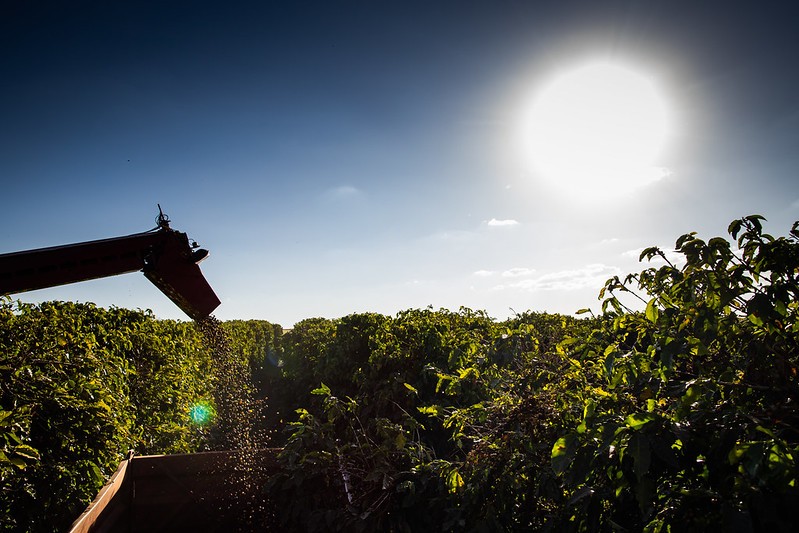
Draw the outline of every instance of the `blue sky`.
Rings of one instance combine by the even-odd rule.
[[[0,180],[2,187],[0,253],[134,233],[153,228],[159,202],[177,227],[212,251],[202,270],[220,298],[219,319],[260,318],[288,326],[304,318],[372,311],[387,313],[424,306],[483,309],[498,319],[526,309],[568,313],[584,307],[598,308],[597,293],[606,277],[640,270],[636,251],[653,244],[669,248],[680,234],[694,230],[707,237],[722,235],[731,219],[756,212],[768,217],[771,232],[784,235],[799,215],[799,73],[795,67],[799,13],[787,3],[683,2],[414,2],[33,2],[12,0],[0,24]],[[652,81],[670,110],[673,126],[658,163],[669,175],[652,185],[589,198],[566,194],[528,165],[515,137],[525,105],[555,74],[596,58],[626,64]],[[159,318],[185,317],[140,274],[128,275],[17,295],[23,301],[62,299],[153,310]]]

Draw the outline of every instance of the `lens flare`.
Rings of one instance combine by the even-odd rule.
[[[215,410],[207,401],[201,401],[200,402],[193,404],[190,408],[188,413],[190,422],[199,426],[204,426],[212,422],[215,417]]]

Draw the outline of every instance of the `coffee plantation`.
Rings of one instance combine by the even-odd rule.
[[[798,502],[799,410],[799,222],[780,238],[764,233],[760,215],[732,221],[728,238],[681,235],[673,254],[654,247],[643,250],[644,271],[606,282],[597,314],[585,309],[574,316],[527,312],[500,322],[477,310],[411,309],[392,316],[364,312],[337,319],[310,318],[287,330],[263,321],[224,321],[226,360],[247,383],[232,386],[219,374],[214,345],[196,324],[155,319],[150,313],[59,302],[31,305],[5,301],[0,307],[0,508],[3,531],[58,531],[67,529],[130,448],[141,453],[173,453],[225,448],[281,446],[280,464],[260,493],[285,531],[708,531],[792,531]],[[243,424],[222,415],[250,416]]]

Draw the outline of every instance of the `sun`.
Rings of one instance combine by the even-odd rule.
[[[617,196],[662,178],[668,172],[655,164],[664,147],[669,131],[668,115],[665,103],[652,80],[622,65],[596,61],[557,76],[537,94],[522,121],[521,130],[522,149],[537,175],[550,185],[565,191],[572,197],[582,195],[588,198]]]

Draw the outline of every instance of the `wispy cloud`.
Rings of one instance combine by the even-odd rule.
[[[500,220],[500,219],[493,218],[486,222],[487,226],[492,227],[509,227],[519,225],[518,221],[511,219],[504,219]]]
[[[680,253],[672,249],[661,248],[669,262],[676,266],[682,265],[685,261],[685,257]],[[644,249],[645,248],[637,248],[635,249],[627,250],[620,255],[638,261],[640,256]],[[665,261],[661,257],[656,255],[648,263],[645,258],[640,262],[652,265],[665,264]]]
[[[530,291],[552,291],[559,290],[568,291],[586,288],[599,287],[610,277],[621,274],[621,270],[617,267],[597,263],[576,269],[571,269],[548,273],[536,277],[524,279],[495,287],[495,289],[520,289]]]
[[[502,271],[485,270],[485,269],[473,272],[474,276],[487,278],[485,277],[499,276],[505,278],[517,278],[530,276],[537,272],[535,269],[524,267],[515,267]]]
[[[523,277],[532,275],[537,271],[534,269],[523,267],[515,267],[505,271],[500,274],[504,277]]]
[[[363,192],[359,189],[350,185],[339,185],[325,191],[324,196],[329,199],[334,200],[343,200],[362,196]]]

